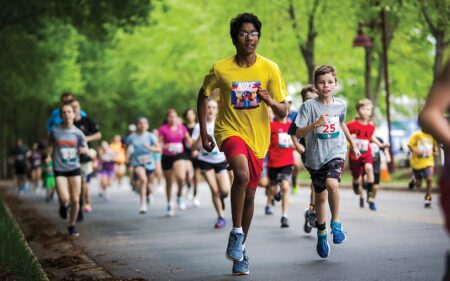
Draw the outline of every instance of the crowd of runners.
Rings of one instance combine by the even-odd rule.
[[[26,177],[29,173],[34,191],[42,185],[46,190],[46,201],[52,201],[56,192],[59,203],[59,214],[63,220],[69,218],[68,233],[77,237],[76,222],[83,221],[83,212],[96,212],[90,198],[90,183],[94,174],[99,179],[102,199],[108,200],[108,189],[129,179],[129,186],[140,196],[135,208],[139,214],[146,214],[153,199],[154,184],[165,184],[166,196],[166,213],[168,217],[186,209],[188,199],[194,207],[200,205],[198,187],[201,175],[210,188],[211,198],[217,218],[214,227],[219,229],[227,226],[224,211],[229,201],[233,218],[225,257],[233,261],[232,272],[236,275],[249,274],[248,250],[245,244],[253,216],[255,192],[258,186],[264,188],[267,197],[264,209],[265,215],[273,215],[274,206],[281,205],[280,227],[289,228],[288,211],[290,195],[296,192],[298,171],[308,172],[311,180],[307,185],[310,193],[304,214],[304,231],[310,233],[313,228],[317,229],[317,254],[323,258],[329,257],[328,227],[334,244],[340,244],[347,240],[340,215],[340,182],[346,158],[351,172],[355,203],[362,208],[367,204],[370,210],[377,211],[376,197],[380,184],[381,161],[390,162],[389,143],[376,136],[372,113],[373,106],[370,100],[362,99],[354,104],[357,111],[357,118],[346,123],[347,101],[334,95],[338,79],[336,69],[329,65],[319,66],[314,73],[314,85],[306,85],[300,92],[303,102],[297,112],[288,108],[285,82],[277,64],[255,53],[261,34],[261,22],[254,14],[237,15],[230,23],[230,34],[237,53],[215,63],[205,78],[198,95],[197,110],[186,109],[181,118],[175,109],[167,109],[164,121],[150,123],[145,116],[137,117],[125,136],[117,135],[110,141],[103,139],[98,125],[83,108],[72,93],[64,93],[61,97],[61,106],[53,111],[48,120],[48,141],[33,144],[31,151],[19,140],[11,152],[18,183],[18,189],[21,194],[26,190]],[[424,207],[431,207],[431,191],[434,161],[439,149],[432,136],[420,131],[412,135],[409,143],[413,178],[409,188],[419,187],[423,178],[427,184]],[[327,227],[327,205],[332,213]]]

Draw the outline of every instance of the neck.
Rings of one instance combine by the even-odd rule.
[[[73,126],[73,122],[63,122],[62,125],[63,128],[67,129],[71,129]]]
[[[196,123],[195,121],[188,121],[187,124],[189,127],[193,127]]]
[[[214,122],[215,121],[215,117],[213,116],[214,117],[209,117],[208,115],[207,120],[207,122]]]
[[[323,103],[324,104],[329,104],[333,103],[333,96],[328,96],[330,97],[319,97],[319,101]]]
[[[365,125],[369,123],[369,121],[370,120],[359,117],[358,120],[359,122]]]
[[[237,52],[237,53],[235,57],[235,61],[238,66],[243,67],[245,68],[250,67],[256,62],[256,53],[245,54],[243,53]]]

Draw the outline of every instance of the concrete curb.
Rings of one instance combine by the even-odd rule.
[[[24,235],[15,218],[9,208],[9,207],[6,202],[2,198],[2,202],[5,208],[7,214],[12,221],[16,230],[18,230],[24,244],[26,251],[31,255],[33,260],[35,261],[38,266],[38,269],[44,278],[43,280],[48,281],[49,281],[49,279],[47,275],[43,269],[40,263],[34,253],[29,246],[29,245]]]

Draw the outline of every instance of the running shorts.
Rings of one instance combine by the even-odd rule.
[[[413,169],[414,178],[417,180],[427,179],[428,178],[432,177],[434,168],[430,166],[423,169]]]
[[[54,170],[55,179],[57,177],[68,177],[79,176],[81,175],[81,171],[79,168],[71,171],[66,171],[62,172]]]
[[[198,161],[198,166],[200,169],[202,173],[206,172],[212,169],[214,169],[215,173],[219,173],[224,170],[227,170],[228,166],[228,162],[224,161],[219,163],[210,163],[205,161],[199,160]]]
[[[366,154],[361,156],[361,157],[356,160],[349,159],[349,164],[353,179],[358,179],[364,172],[364,167],[366,163],[369,163],[373,165],[373,158],[371,154],[370,153],[366,153]]]
[[[331,160],[325,164],[318,170],[307,168],[310,174],[313,186],[316,193],[322,193],[326,188],[326,178],[332,178],[337,179],[340,183],[341,179],[341,176],[344,165],[344,159],[336,158]]]
[[[165,171],[172,169],[173,165],[173,163],[179,160],[186,160],[186,156],[185,153],[179,153],[181,154],[171,155],[162,155],[161,163],[162,165],[162,169]]]
[[[268,174],[270,181],[270,185],[275,185],[279,183],[284,180],[290,182],[292,181],[292,177],[294,166],[292,165],[286,165],[288,166],[276,167],[268,167]]]

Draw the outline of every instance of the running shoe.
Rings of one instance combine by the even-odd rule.
[[[426,208],[431,208],[431,196],[427,196],[425,197],[424,206]]]
[[[297,194],[299,189],[298,186],[294,186],[291,191],[292,194]]]
[[[272,207],[268,205],[265,207],[265,214],[268,215],[273,215]]]
[[[220,217],[219,217],[215,225],[214,224],[214,228],[219,229],[223,228],[226,224],[226,220],[224,218]]]
[[[311,227],[316,227],[316,223],[317,217],[316,211],[314,210],[309,209],[308,218],[308,223],[310,226]]]
[[[90,204],[85,204],[84,209],[85,212],[87,213],[91,213],[92,212],[92,208]]]
[[[194,197],[193,200],[193,206],[196,207],[200,206],[201,204],[200,199],[199,201],[198,197]]]
[[[282,197],[282,193],[280,189],[274,196],[274,198],[273,196],[274,200],[278,202],[281,201]]]
[[[281,228],[289,228],[289,225],[288,218],[283,216],[281,218]]]
[[[175,215],[173,214],[175,214],[173,209],[171,205],[169,205],[171,204],[167,205],[166,211],[166,215],[167,217],[171,217]]]
[[[142,205],[139,211],[140,214],[146,214],[147,212],[147,206],[143,205],[143,207]]]
[[[327,234],[326,232],[322,234],[318,231],[317,233],[318,239],[316,247],[316,250],[318,254],[321,258],[326,258],[329,256],[330,252],[330,246],[327,239]]]
[[[184,200],[185,199],[181,197],[177,197],[177,205],[179,210],[184,210],[186,209],[186,205]]]
[[[365,198],[361,197],[359,199],[359,204],[360,208],[364,208],[364,199]]]
[[[75,226],[72,225],[68,227],[68,231],[70,236],[77,237],[79,236],[79,234],[75,227]]]
[[[242,261],[243,259],[243,253],[242,246],[244,239],[244,234],[242,233],[236,233],[232,231],[233,232],[230,232],[226,253],[226,258],[233,261]]]
[[[308,208],[305,212],[304,217],[305,217],[305,221],[304,226],[303,228],[306,233],[310,233],[312,231],[312,227],[310,226],[309,219],[309,214],[310,210]]]
[[[245,249],[243,251],[243,260],[241,261],[234,261],[233,263],[232,274],[235,276],[244,275],[248,275],[249,273],[249,261],[247,253]]]
[[[371,196],[369,196],[367,200],[369,207],[370,210],[375,211],[377,210],[377,208],[373,197]]]
[[[411,179],[408,184],[408,186],[409,190],[413,190],[415,185],[415,181],[414,178],[411,178]]]
[[[340,222],[332,221],[330,225],[331,229],[331,233],[333,236],[333,243],[335,244],[339,244],[344,242],[347,238],[345,232],[343,231],[342,226]]]
[[[59,212],[60,217],[63,219],[67,219],[68,207],[68,205],[60,205]]]

